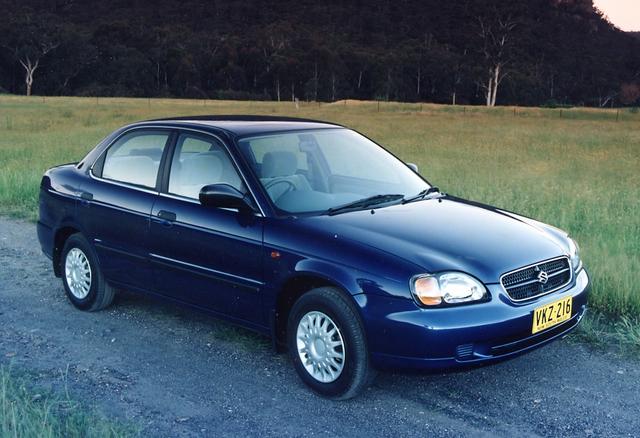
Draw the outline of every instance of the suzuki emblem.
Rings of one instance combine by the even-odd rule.
[[[537,277],[538,281],[542,284],[546,284],[549,278],[549,277],[548,273],[544,271],[540,271]]]

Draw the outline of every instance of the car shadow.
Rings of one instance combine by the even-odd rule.
[[[493,389],[499,391],[504,387],[504,379],[509,379],[511,387],[527,375],[544,374],[547,381],[549,374],[549,359],[541,359],[547,349],[553,349],[551,363],[561,362],[570,358],[570,352],[563,358],[562,349],[552,344],[522,356],[495,363],[471,365],[465,367],[439,370],[394,370],[384,369],[378,370],[375,387],[383,390],[401,387],[403,393],[414,388],[439,382],[447,386],[447,394],[454,394],[459,387],[461,393],[473,393],[474,388],[486,388],[491,382],[487,375],[506,373],[503,379],[496,379]],[[172,325],[174,331],[186,331],[206,335],[208,340],[222,342],[254,354],[257,350],[262,351],[265,359],[283,356],[275,353],[270,339],[264,335],[216,317],[202,311],[145,295],[120,290],[112,308],[119,312],[144,313],[146,317],[164,325]],[[514,372],[519,377],[513,378]]]

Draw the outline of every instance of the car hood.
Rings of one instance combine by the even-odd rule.
[[[395,205],[374,210],[355,211],[331,216],[320,216],[301,218],[301,222],[319,231],[330,232],[337,238],[376,248],[383,253],[392,254],[413,263],[425,272],[437,272],[451,270],[467,272],[486,283],[497,283],[503,273],[536,262],[567,254],[566,239],[561,231],[529,219],[484,205],[446,196],[400,205]]]

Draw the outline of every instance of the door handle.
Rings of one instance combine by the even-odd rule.
[[[172,222],[176,221],[177,217],[175,213],[170,211],[160,210],[157,214],[158,218],[168,221]]]
[[[93,199],[93,194],[88,192],[81,192],[80,195],[80,204],[84,207],[89,207],[90,203]]]

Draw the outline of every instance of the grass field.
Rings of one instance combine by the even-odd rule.
[[[425,177],[446,192],[512,210],[567,230],[581,245],[583,258],[593,280],[592,306],[605,315],[635,319],[640,315],[640,143],[640,114],[630,111],[578,109],[486,108],[347,101],[330,104],[301,103],[299,109],[292,103],[138,99],[52,98],[0,96],[0,214],[36,218],[38,185],[43,171],[52,165],[78,160],[103,137],[115,128],[132,121],[165,116],[201,114],[273,114],[316,118],[345,124],[358,130],[386,146],[404,160],[417,163]]]
[[[35,437],[44,438],[65,437],[69,438],[100,437],[118,437],[139,436],[138,430],[129,425],[125,425],[112,421],[66,397],[61,397],[45,391],[38,391],[27,383],[30,379],[6,368],[0,366],[0,437]]]

